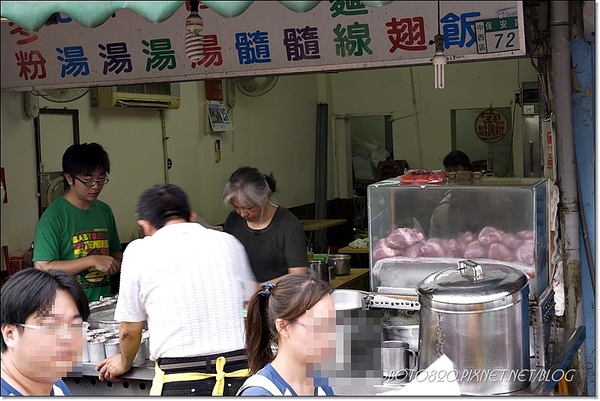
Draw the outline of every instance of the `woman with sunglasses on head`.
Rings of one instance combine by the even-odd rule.
[[[261,290],[253,295],[249,302],[246,321],[246,350],[251,376],[238,391],[238,395],[249,396],[294,395],[302,396],[321,395],[333,395],[333,391],[325,378],[320,377],[320,366],[335,356],[336,313],[331,295],[333,290],[331,286],[311,273],[283,277],[277,284],[263,284]],[[274,356],[273,344],[278,348]]]
[[[70,391],[61,378],[66,376],[82,357],[84,336],[83,323],[89,316],[89,308],[85,293],[76,280],[65,272],[53,270],[45,271],[29,268],[11,275],[1,289],[1,346],[2,352],[1,375],[1,396],[24,395],[40,396],[59,395],[70,395]]]
[[[56,200],[43,212],[35,232],[33,259],[35,268],[43,270],[54,269],[61,270],[77,277],[77,281],[82,285],[90,302],[111,295],[110,276],[119,272],[122,258],[121,246],[113,213],[109,205],[97,199],[104,187],[109,181],[110,163],[108,154],[102,146],[96,143],[72,144],[63,154],[62,160],[65,194]]]

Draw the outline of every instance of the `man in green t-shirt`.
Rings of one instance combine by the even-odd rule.
[[[78,282],[83,286],[89,302],[98,300],[102,296],[106,297],[112,295],[109,276],[119,272],[122,258],[121,246],[113,213],[109,205],[97,199],[108,180],[107,175],[110,171],[110,163],[108,155],[104,148],[96,143],[73,144],[64,152],[62,160],[65,194],[54,202],[44,211],[36,228],[33,251],[34,267],[43,270],[54,269],[64,271],[75,276]]]

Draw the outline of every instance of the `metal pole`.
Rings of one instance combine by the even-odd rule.
[[[315,156],[315,219],[325,219],[327,216],[327,148],[328,132],[327,128],[328,118],[328,105],[325,103],[320,103],[317,107],[316,145]],[[315,252],[323,250],[326,244],[324,244],[325,234],[324,230],[316,231],[314,244],[318,247]]]
[[[170,138],[167,136],[166,125],[166,121],[165,117],[164,110],[159,110],[160,117],[163,148],[163,153],[164,175],[164,180],[167,185],[169,182],[169,171],[170,166],[168,154],[167,141]]]
[[[579,220],[576,182],[577,178],[572,122],[571,87],[571,55],[569,45],[570,36],[569,13],[569,1],[551,1],[551,25],[550,30],[553,85],[557,148],[557,170],[560,193],[559,215],[563,236],[564,273],[565,289],[565,328],[568,333],[573,332],[583,322],[579,236]],[[585,353],[582,349],[573,362],[578,369],[580,375],[577,379],[577,387],[581,387],[585,377],[585,358],[581,358]]]

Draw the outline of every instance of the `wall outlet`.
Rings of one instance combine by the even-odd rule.
[[[535,114],[535,105],[530,104],[528,105],[524,105],[523,108],[523,114],[526,115],[530,115]]]

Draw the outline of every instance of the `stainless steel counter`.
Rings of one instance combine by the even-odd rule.
[[[144,364],[140,366],[134,366],[126,373],[121,377],[124,379],[147,380],[152,381],[154,374],[154,362],[147,359]],[[76,372],[73,372],[73,375],[78,375],[87,376],[98,377],[98,373],[95,368],[96,364],[94,363],[83,363],[83,366],[79,368]]]
[[[134,367],[120,378],[124,381],[118,383],[102,382],[98,379],[98,373],[95,369],[96,363],[85,363],[66,378],[64,380],[74,396],[148,396],[151,386],[154,373],[154,363],[151,361],[146,361],[144,365]]]

